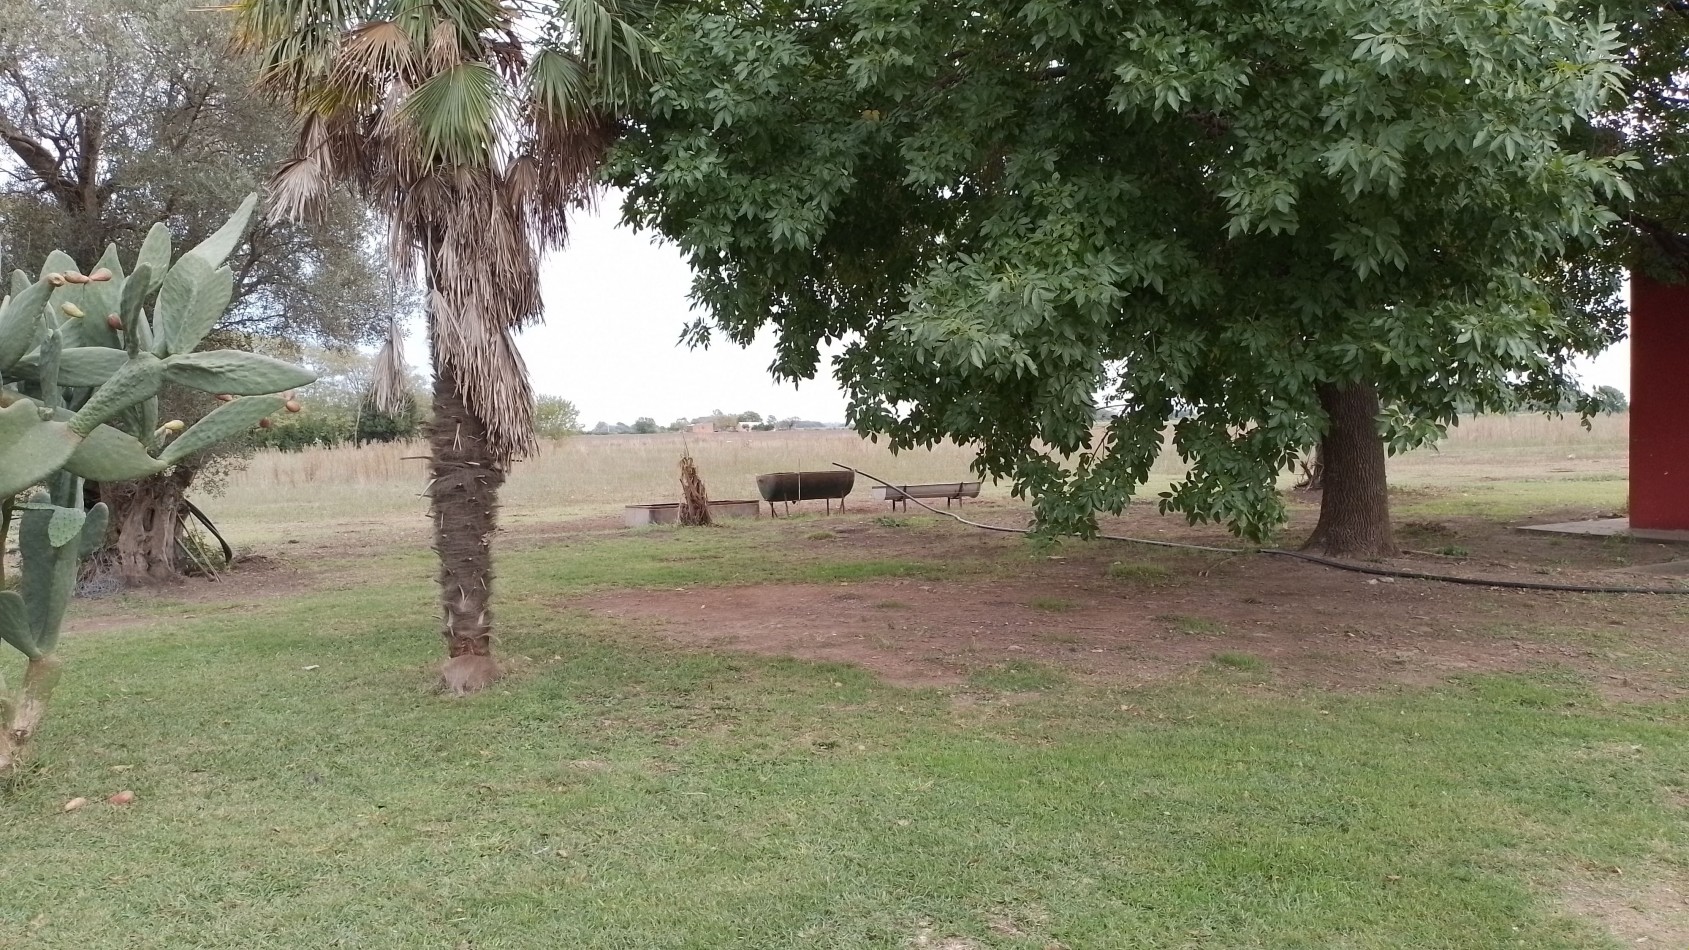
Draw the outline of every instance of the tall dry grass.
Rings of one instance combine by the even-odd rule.
[[[827,469],[835,460],[897,482],[953,481],[967,477],[974,453],[955,444],[897,455],[846,430],[802,430],[786,432],[577,437],[543,444],[537,457],[518,463],[502,495],[506,520],[518,521],[611,511],[625,504],[679,500],[677,459],[689,448],[712,499],[757,498],[755,475],[768,472]],[[426,445],[417,443],[262,453],[229,479],[224,493],[204,503],[216,517],[242,523],[375,523],[425,511]],[[1392,481],[1411,484],[1506,475],[1523,478],[1574,455],[1580,465],[1621,469],[1629,423],[1625,416],[1601,417],[1587,431],[1574,419],[1548,419],[1537,415],[1470,419],[1436,447],[1391,460]],[[1156,466],[1147,494],[1183,474],[1184,466],[1170,451]],[[985,497],[1005,497],[1006,486],[986,485]],[[852,496],[866,499],[868,485],[862,484]]]
[[[536,456],[518,463],[500,497],[507,517],[515,519],[614,509],[626,504],[679,501],[678,459],[689,449],[712,500],[758,499],[755,476],[767,472],[828,469],[837,461],[898,482],[952,481],[967,478],[974,453],[954,445],[894,454],[845,430],[798,430],[785,432],[584,436],[544,443]],[[427,507],[419,495],[425,480],[427,446],[419,443],[262,453],[228,481],[225,492],[210,505],[230,518],[260,520],[375,519]],[[869,485],[863,484],[854,494],[865,497]],[[999,490],[987,485],[986,495]]]

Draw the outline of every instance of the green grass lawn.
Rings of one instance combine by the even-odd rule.
[[[1140,689],[1074,679],[1035,665],[1001,667],[951,690],[895,690],[852,668],[673,650],[644,633],[568,609],[569,594],[612,586],[991,576],[1014,565],[876,558],[803,539],[801,524],[773,544],[771,529],[607,536],[508,552],[502,560],[499,624],[512,675],[485,695],[454,702],[424,689],[439,654],[427,558],[420,553],[333,566],[334,584],[181,620],[155,607],[134,628],[73,636],[64,648],[69,667],[31,770],[0,801],[0,947],[899,948],[1589,948],[1621,945],[1566,910],[1558,895],[1583,881],[1682,879],[1689,866],[1689,705],[1608,704],[1570,671],[1471,677],[1433,688],[1350,693],[1262,687],[1255,657],[1218,658],[1179,683]],[[122,787],[140,796],[126,809],[99,801]],[[66,815],[60,804],[81,794],[96,803]],[[1155,565],[1133,551],[1134,577]]]

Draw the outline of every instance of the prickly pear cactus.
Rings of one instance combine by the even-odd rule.
[[[11,276],[11,292],[0,305],[0,551],[13,522],[17,524],[22,576],[15,590],[0,585],[0,640],[22,652],[28,663],[20,689],[10,693],[0,680],[0,771],[9,768],[41,720],[61,666],[54,650],[81,561],[101,545],[108,515],[103,504],[84,509],[83,481],[121,481],[155,474],[257,424],[279,410],[298,408],[287,391],[314,381],[313,374],[286,362],[243,351],[193,352],[226,311],[233,296],[233,274],[224,262],[241,239],[256,200],[254,195],[216,234],[171,262],[171,235],[163,225],[154,226],[127,271],[114,246],[86,273],[66,255],[55,251],[34,281],[20,271]],[[157,395],[166,382],[219,395],[227,401],[189,428],[176,420],[159,424]]]

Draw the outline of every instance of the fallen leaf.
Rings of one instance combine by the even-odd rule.
[[[76,797],[66,802],[62,807],[62,811],[67,813],[81,808],[88,804],[88,800],[84,797]]]
[[[109,797],[107,800],[110,804],[121,806],[130,804],[135,801],[136,796],[134,792],[130,790],[122,790]]]

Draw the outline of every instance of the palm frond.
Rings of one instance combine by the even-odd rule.
[[[403,410],[410,396],[408,370],[403,353],[403,327],[395,316],[390,322],[383,345],[375,357],[371,394],[371,399],[375,407],[384,414],[393,415]]]
[[[366,23],[350,31],[338,48],[333,79],[338,84],[370,80],[392,80],[411,75],[417,64],[417,47],[412,38],[396,22],[385,20]]]
[[[588,110],[591,100],[591,89],[588,70],[579,57],[571,53],[554,49],[541,49],[533,57],[523,78],[523,94],[537,117],[568,124],[580,119]]]
[[[483,62],[463,62],[430,77],[415,88],[400,106],[401,115],[415,128],[421,161],[426,165],[467,166],[486,166],[492,162],[508,102],[507,93],[494,70]]]
[[[554,30],[550,31],[548,47],[573,49],[593,77],[598,88],[620,101],[632,84],[648,80],[656,75],[655,43],[637,27],[650,4],[636,0],[557,0]]]
[[[429,333],[437,373],[445,371],[467,406],[487,427],[489,446],[502,464],[531,447],[532,395],[512,334],[544,316],[537,280],[540,254],[566,241],[569,212],[592,203],[600,189],[597,171],[619,127],[602,105],[656,74],[651,42],[637,28],[651,0],[555,0],[536,44],[523,40],[532,32],[518,22],[548,0],[236,0],[241,42],[260,56],[266,90],[290,104],[302,120],[296,153],[272,181],[271,214],[289,217],[309,215],[324,191],[338,182],[352,182],[387,221],[395,272],[415,276],[421,263],[428,290]],[[381,356],[398,377],[404,373],[396,343],[390,341]]]

